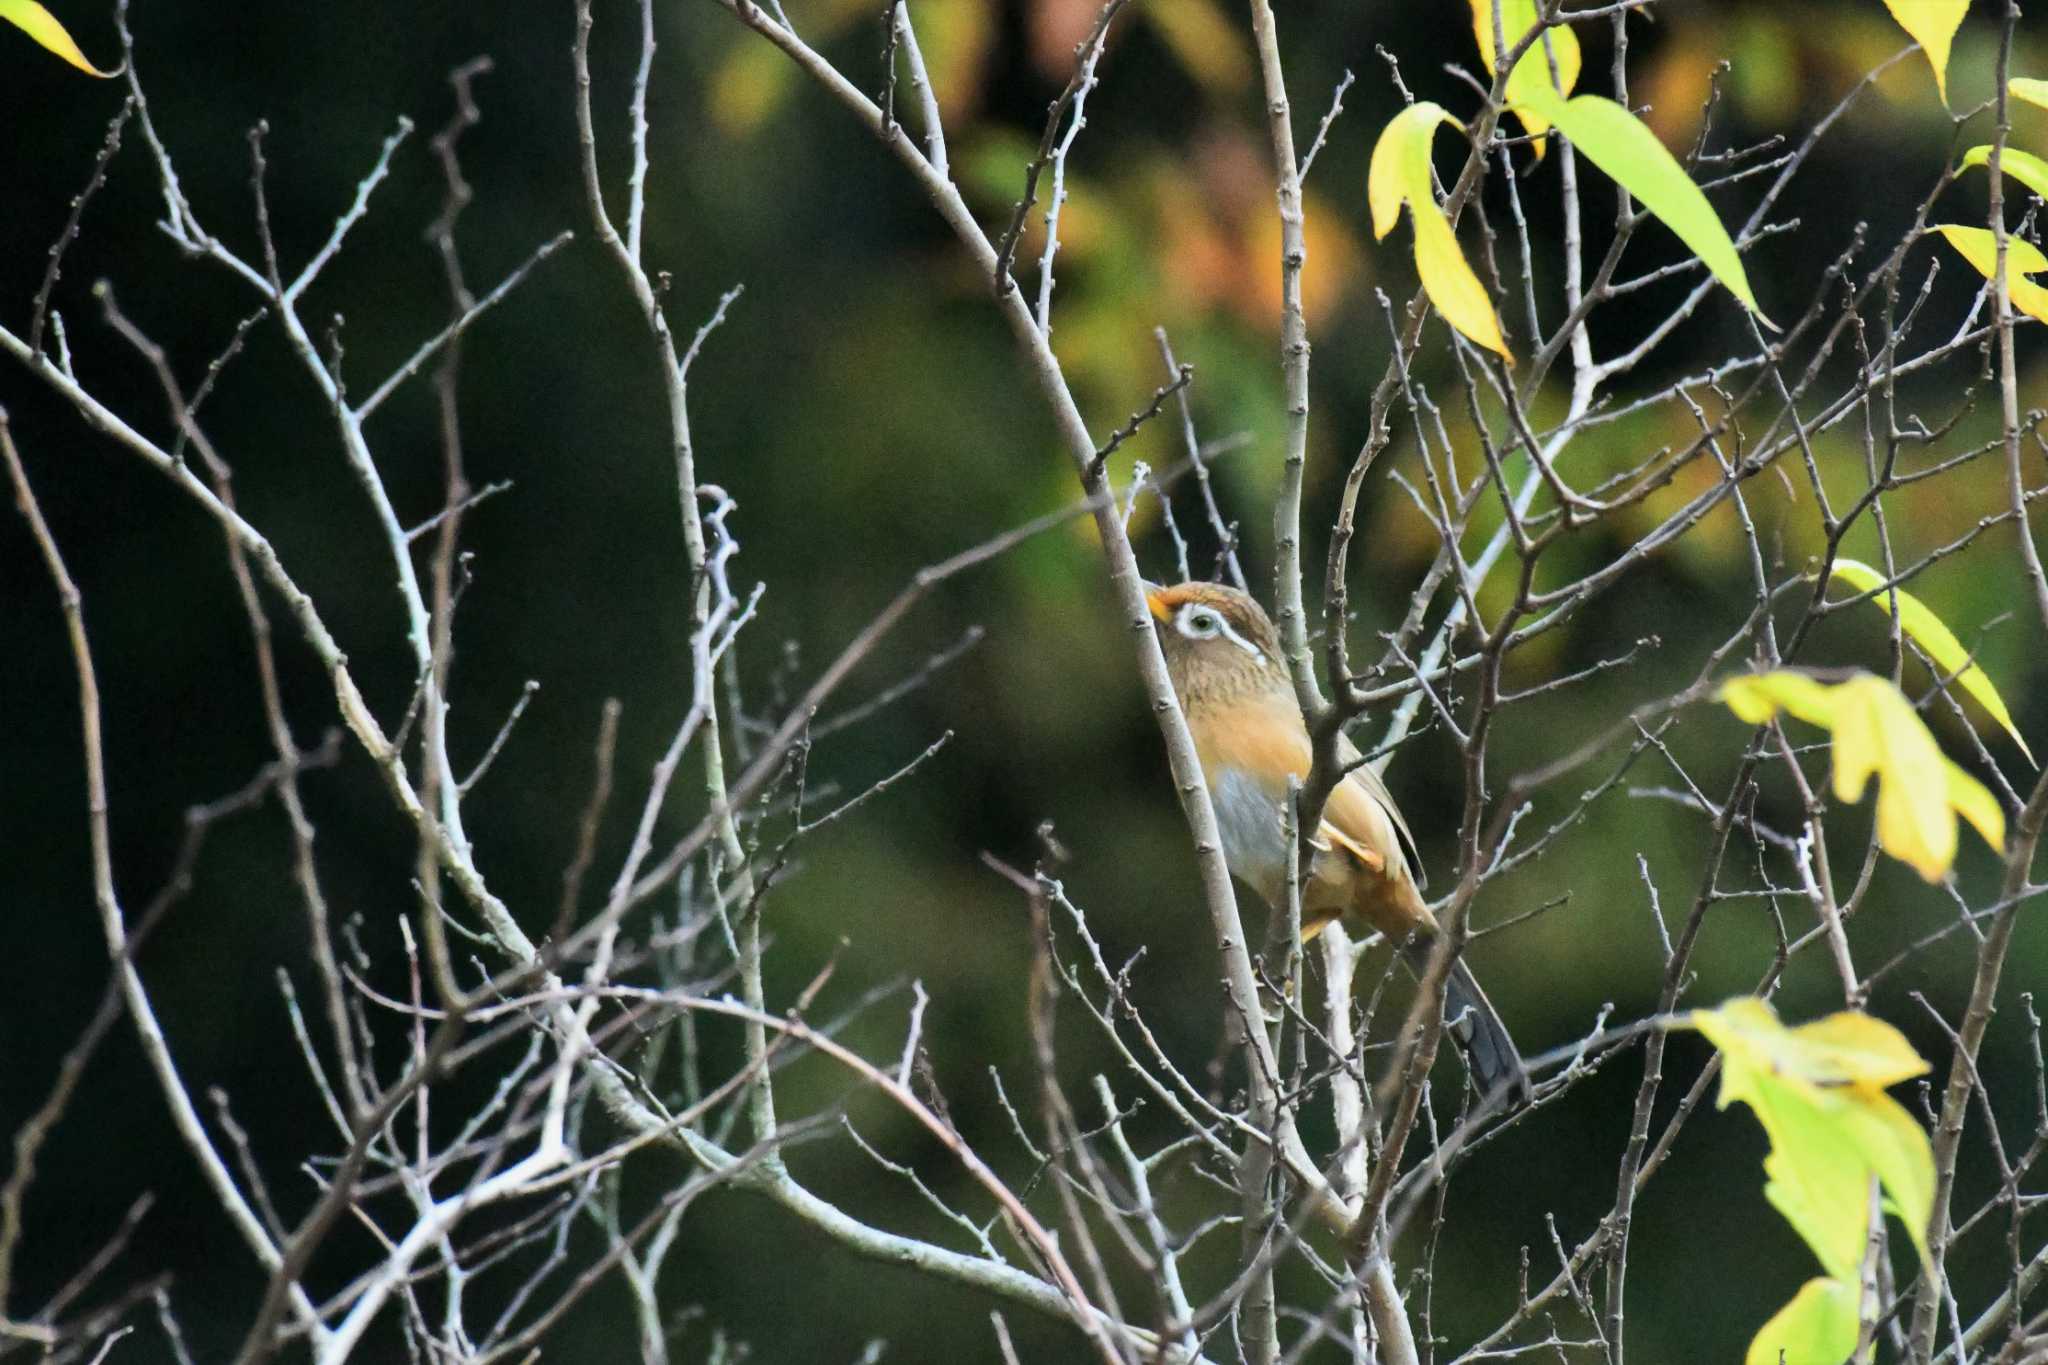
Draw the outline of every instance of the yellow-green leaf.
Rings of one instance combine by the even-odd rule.
[[[2048,162],[2022,150],[2008,146],[2001,157],[2001,172],[2018,181],[2039,197],[2048,200]],[[1989,143],[1970,148],[1961,159],[1961,167],[1987,166],[1992,148]]]
[[[1854,1353],[1860,1332],[1859,1287],[1857,1281],[1817,1278],[1807,1282],[1789,1304],[1767,1321],[1748,1348],[1744,1365],[1841,1365]]]
[[[98,69],[86,58],[60,22],[37,0],[0,0],[0,20],[10,23],[27,33],[34,41],[83,72],[101,78],[112,77],[116,72]]]
[[[1894,587],[1874,594],[1868,599],[1889,614],[1895,592],[1900,628],[1925,652],[1942,675],[1951,675],[2003,727],[2032,762],[2031,750],[2017,730],[2004,701],[1982,668],[1971,660],[1968,652],[1942,620],[1920,600],[1902,588]],[[1835,564],[1832,573],[1857,591],[1868,593],[1886,582],[1885,576],[1873,567],[1854,560],[1840,559]]]
[[[1401,205],[1407,204],[1414,234],[1414,253],[1418,276],[1431,303],[1457,332],[1512,361],[1489,297],[1458,246],[1455,235],[1436,200],[1431,178],[1430,150],[1435,131],[1442,123],[1464,126],[1435,103],[1420,102],[1405,109],[1388,123],[1375,144],[1368,173],[1368,200],[1375,238],[1384,238],[1398,220]]]
[[[2007,235],[2007,285],[2013,305],[2038,321],[2048,322],[2048,290],[2023,277],[2048,270],[2048,260],[2038,248],[2016,236]],[[1988,280],[1996,278],[1996,241],[1991,229],[1949,224],[1935,226],[1953,248]]]
[[[1549,120],[1525,101],[1533,96],[1539,99],[1543,92],[1571,94],[1581,70],[1581,51],[1574,31],[1567,25],[1557,25],[1529,47],[1515,67],[1506,86],[1507,97],[1524,129],[1537,140],[1532,144],[1539,159],[1545,153]],[[1498,0],[1501,28],[1510,51],[1538,24],[1535,0]],[[1497,74],[1494,29],[1495,0],[1470,0],[1475,35],[1487,72]]]
[[[1768,326],[1747,279],[1738,251],[1708,200],[1652,130],[1622,105],[1596,95],[1582,95],[1566,100],[1547,90],[1530,90],[1522,100],[1562,132],[1579,152],[1637,199],[1689,247],[1721,283]]]
[[[1886,1087],[1925,1073],[1929,1066],[1894,1027],[1860,1012],[1841,1012],[1796,1028],[1786,1029],[1766,1001],[1740,996],[1713,1010],[1695,1010],[1686,1020],[1719,1048],[1724,1063],[1718,1106],[1741,1102],[1753,1110],[1772,1146],[1765,1160],[1766,1197],[1791,1223],[1831,1275],[1853,1280],[1863,1257],[1869,1225],[1869,1182],[1874,1176],[1923,1257],[1933,1204],[1934,1168],[1928,1139],[1909,1113],[1885,1092]]]
[[[1968,0],[1886,0],[1887,7],[1895,20],[1923,50],[1932,68],[1943,104],[1947,103],[1945,81],[1951,43],[1968,7]]]
[[[1929,1255],[1926,1237],[1932,1216],[1936,1176],[1929,1138],[1905,1108],[1888,1095],[1859,1096],[1854,1102],[1840,1105],[1837,1119],[1848,1139],[1881,1182],[1890,1210],[1906,1229],[1924,1263]]]
[[[2008,89],[2011,95],[2024,101],[2048,109],[2048,80],[2015,77],[2008,81]]]
[[[1817,1091],[1804,1090],[1759,1073],[1737,1098],[1749,1105],[1767,1134],[1772,1149],[1763,1164],[1766,1176],[1765,1197],[1790,1223],[1829,1275],[1853,1277],[1867,1247],[1870,1225],[1870,1166],[1844,1143],[1839,1117],[1829,1112]],[[1730,1102],[1724,1084],[1723,1109]]]

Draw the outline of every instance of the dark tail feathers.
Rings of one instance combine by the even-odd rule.
[[[1447,1033],[1460,1047],[1478,1090],[1485,1098],[1505,1097],[1517,1103],[1530,1097],[1530,1082],[1518,1050],[1501,1017],[1486,996],[1463,958],[1453,963],[1445,989],[1444,1016]],[[1419,974],[1426,966],[1431,945],[1422,942],[1410,949],[1409,960]]]

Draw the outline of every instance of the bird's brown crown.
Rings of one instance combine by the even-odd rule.
[[[1176,689],[1185,705],[1262,692],[1284,681],[1279,638],[1271,620],[1252,597],[1232,587],[1214,582],[1193,582],[1167,586],[1148,585],[1146,597]]]

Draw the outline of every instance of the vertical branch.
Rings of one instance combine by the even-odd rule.
[[[573,50],[576,109],[585,195],[599,237],[625,277],[651,334],[667,400],[680,515],[690,587],[691,637],[698,652],[709,646],[713,590],[687,406],[688,356],[680,359],[661,302],[633,243],[621,239],[605,209],[598,169],[590,95],[589,43],[593,20],[590,0],[576,0],[576,38]],[[738,926],[742,995],[751,1010],[766,1008],[760,973],[759,899],[728,789],[716,696],[706,693],[695,697],[692,714],[699,719],[704,790],[717,822],[717,839],[736,903],[744,908]],[[757,1141],[766,1143],[776,1131],[771,1071],[764,1063],[768,1038],[759,1024],[749,1019],[745,1026],[749,1057],[755,1064],[749,1092],[749,1117]],[[638,222],[644,197],[644,182],[629,184],[629,223]],[[771,1148],[763,1164],[779,1169],[781,1156]],[[643,55],[652,42],[651,27],[643,31]],[[698,689],[710,685],[699,669]]]
[[[1946,1258],[1953,1234],[1951,1210],[1958,1152],[1967,1113],[1977,1055],[1995,1005],[1995,996],[2044,820],[2048,818],[2048,770],[2037,781],[2008,844],[2001,908],[1979,944],[1968,1006],[1957,1038],[1933,1140],[1936,1182],[1928,1245],[1930,1263],[1913,1306],[1909,1343],[1914,1362],[1931,1360],[1943,1296],[1947,1291]],[[1996,69],[1996,128],[1989,158],[1991,223],[1996,249],[1994,285],[2002,432],[2008,483],[2022,556],[2044,624],[2048,626],[2048,586],[2032,541],[2019,448],[2020,432],[2009,269],[2009,237],[2004,220],[2002,159],[2011,123],[2007,85],[2018,5],[2007,0]]]
[[[1331,1077],[1332,1114],[1340,1155],[1336,1172],[1338,1193],[1354,1200],[1366,1189],[1371,1173],[1371,1112],[1368,1092],[1355,1065],[1361,1051],[1354,1021],[1354,978],[1363,952],[1340,924],[1330,924],[1319,935],[1325,966],[1325,1030],[1336,1066]],[[1388,1257],[1368,1254],[1357,1266],[1355,1291],[1376,1335],[1383,1365],[1418,1365],[1419,1357],[1412,1327]]]
[[[38,356],[42,355],[42,336],[48,318],[52,294],[60,276],[63,258],[69,246],[77,237],[86,206],[103,185],[110,162],[120,148],[123,129],[137,108],[137,97],[131,94],[110,124],[87,185],[72,201],[70,214],[60,234],[48,250],[45,272],[33,302],[27,337],[29,348]]]
[[[297,743],[284,709],[269,612],[258,589],[247,551],[232,529],[222,528],[227,560],[249,628],[265,722],[278,760],[277,794],[291,835],[292,875],[307,915],[310,952],[321,983],[325,1018],[352,1111],[359,1114],[369,1105],[369,1087],[357,1050],[346,1006],[343,979],[334,950],[332,919],[314,859],[315,830],[306,812],[298,777],[305,756]],[[96,290],[108,323],[151,365],[176,425],[178,441],[193,449],[222,508],[235,510],[232,470],[197,423],[198,394],[188,401],[161,346],[136,327],[119,308],[112,289],[103,282]],[[244,331],[238,330],[227,355],[237,351]]]
[[[459,399],[463,339],[458,333],[448,339],[433,379],[444,466],[444,494],[429,571],[432,692],[444,698],[449,694],[453,663],[453,618],[457,596],[456,572],[463,514],[472,494],[464,466]],[[491,69],[489,58],[476,58],[450,73],[449,82],[457,104],[448,124],[431,140],[446,186],[443,208],[426,233],[439,256],[450,297],[451,323],[457,323],[477,307],[466,281],[454,235],[458,219],[472,196],[460,167],[457,149],[462,133],[481,119],[473,97],[473,80]],[[443,1002],[453,1007],[462,994],[453,974],[438,897],[439,874],[432,829],[423,830],[418,855],[418,874],[424,897],[422,925],[435,985]],[[422,728],[428,753],[446,753],[446,706],[426,705]],[[430,762],[422,775],[423,806],[430,812],[436,809],[435,783],[456,779]],[[458,782],[452,798],[459,800],[462,786]]]
[[[1044,218],[1046,237],[1039,264],[1038,292],[1035,317],[1040,331],[1050,335],[1055,259],[1060,246],[1059,231],[1060,215],[1067,197],[1065,175],[1068,156],[1081,131],[1086,127],[1086,100],[1098,81],[1097,68],[1106,46],[1109,30],[1108,16],[1114,13],[1113,5],[1084,47],[1072,96],[1065,111],[1067,125],[1055,148],[1050,162],[1051,186]]]
[[[88,1063],[120,1014],[120,999],[117,982],[109,982],[91,1020],[59,1063],[56,1077],[42,1103],[15,1129],[11,1144],[13,1163],[0,1187],[0,1340],[19,1327],[9,1316],[7,1305],[13,1300],[13,1269],[23,1227],[23,1203],[35,1176],[38,1157],[71,1102]]]
[[[645,185],[648,167],[648,125],[646,111],[652,64],[656,48],[653,0],[640,0],[641,51],[632,86],[629,132],[632,160],[628,183],[628,218],[625,242],[626,253],[636,261],[640,259],[645,211]],[[587,88],[579,83],[579,91]]]
[[[284,1260],[258,1214],[247,1202],[208,1135],[175,1063],[137,968],[127,953],[128,932],[113,878],[108,798],[97,677],[83,619],[82,596],[71,576],[27,480],[4,410],[0,410],[0,459],[60,601],[77,677],[94,900],[124,1003],[144,1053],[167,1102],[172,1122],[198,1163],[212,1193],[260,1264],[274,1275]],[[323,1332],[310,1299],[294,1280],[289,1289],[291,1308],[319,1340]]]
[[[895,0],[891,14],[891,29],[894,40],[908,64],[911,87],[917,98],[926,141],[925,157],[940,178],[948,175],[948,153],[936,94],[909,15],[907,0]]]
[[[1277,210],[1281,228],[1281,356],[1285,411],[1281,485],[1275,507],[1275,617],[1300,707],[1313,722],[1325,707],[1308,647],[1301,560],[1301,503],[1308,429],[1310,348],[1302,300],[1302,281],[1306,250],[1300,174],[1271,0],[1250,0],[1253,33],[1266,100],[1265,107],[1275,162]],[[1343,630],[1342,621],[1330,621],[1327,629]]]
[[[411,123],[402,119],[397,130],[387,138],[371,171],[359,185],[355,201],[338,221],[331,237],[288,287],[283,281],[269,224],[261,125],[251,133],[252,181],[258,231],[265,269],[260,273],[243,264],[240,273],[254,276],[272,304],[292,350],[319,391],[336,424],[348,466],[368,500],[393,567],[416,674],[421,680],[423,714],[433,717],[447,706],[435,672],[434,623],[411,552],[411,539],[401,523],[367,443],[363,424],[372,410],[409,369],[403,368],[358,407],[350,407],[340,374],[321,357],[298,314],[295,302],[338,248],[349,227],[360,218],[372,191],[385,178],[393,152],[411,130]],[[430,728],[423,758],[428,785],[438,800],[431,816],[452,855],[467,865],[471,855],[461,811],[461,789],[445,746],[445,728]],[[206,250],[215,260],[237,259],[209,238]],[[403,768],[402,755],[394,748],[387,761]]]
[[[2001,888],[2000,907],[1978,947],[1969,1001],[1957,1039],[1932,1141],[1936,1182],[1928,1246],[1931,1265],[1914,1302],[1909,1342],[1913,1361],[1931,1360],[1941,1303],[1947,1290],[1946,1257],[1954,1235],[1951,1209],[1960,1143],[1976,1072],[1976,1059],[1995,1007],[1995,997],[2044,823],[2048,825],[2048,771],[2044,771],[2032,790],[2005,853],[2006,869]]]
[[[1188,390],[1184,385],[1176,395],[1184,444],[1208,521],[1218,540],[1219,573],[1227,573],[1231,583],[1241,591],[1249,589],[1238,555],[1236,543],[1236,527],[1227,521],[1216,498],[1210,469],[1195,428]],[[1164,327],[1154,328],[1154,335],[1169,375],[1178,375],[1180,368]]]

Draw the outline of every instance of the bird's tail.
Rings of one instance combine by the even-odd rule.
[[[1467,963],[1461,958],[1453,963],[1445,986],[1444,1015],[1446,1030],[1461,1049],[1478,1091],[1485,1097],[1504,1096],[1516,1102],[1530,1097],[1530,1082],[1519,1052],[1500,1015],[1491,1004]],[[1410,962],[1420,974],[1427,962],[1431,945],[1425,942],[1414,945],[1409,952]]]

